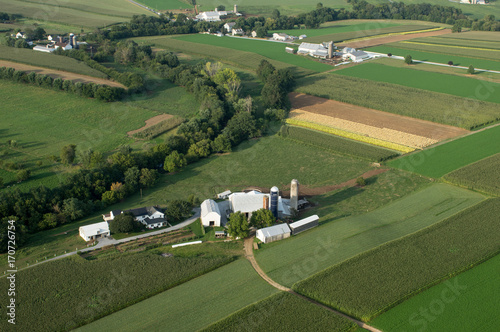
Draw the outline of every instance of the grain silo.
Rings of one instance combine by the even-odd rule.
[[[271,189],[270,193],[271,199],[271,205],[270,203],[271,208],[272,209],[270,209],[275,218],[278,218],[278,205],[279,193],[279,189],[275,186],[274,185]]]
[[[328,48],[328,58],[331,59],[333,58],[333,48],[334,46],[333,41],[330,41],[328,45],[329,45]]]
[[[298,205],[299,187],[299,183],[297,179],[293,179],[291,182],[290,199],[290,207],[296,210],[298,210]]]
[[[74,38],[74,34],[72,33],[70,33],[69,38],[69,43],[74,49],[75,47],[74,43],[73,45]]]
[[[263,197],[263,208],[265,209],[269,209],[269,196],[265,195]]]

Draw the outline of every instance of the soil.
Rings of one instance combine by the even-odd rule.
[[[309,95],[296,93],[289,94],[293,109],[299,109],[308,112],[325,115],[380,128],[386,128],[402,132],[429,138],[439,141],[467,134],[467,130],[451,126],[439,124],[428,121],[413,118],[372,109]]]
[[[2,60],[0,60],[0,67],[10,67],[20,71],[33,72],[40,74],[44,74],[49,76],[55,79],[60,78],[66,80],[71,80],[76,83],[77,82],[92,82],[98,84],[106,85],[114,87],[121,87],[126,89],[126,87],[119,83],[105,79],[79,74],[58,70],[35,66],[25,64]]]
[[[442,30],[410,34],[402,35],[389,36],[385,37],[373,38],[368,39],[359,41],[340,43],[337,45],[344,47],[344,46],[358,49],[359,48],[363,48],[375,46],[402,41],[425,37],[438,36],[451,33],[451,29],[444,29]]]
[[[138,129],[131,131],[127,132],[128,135],[131,136],[148,128],[156,124],[173,117],[173,115],[167,114],[162,114],[153,117],[145,121],[146,124],[142,127]]]

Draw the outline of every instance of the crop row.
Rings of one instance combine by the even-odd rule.
[[[480,49],[493,50],[500,50],[500,46],[498,41],[491,41],[471,40],[467,40],[466,44],[463,39],[457,39],[438,37],[428,37],[426,38],[420,38],[414,39],[410,41],[406,41],[405,43],[423,43],[428,45],[447,46],[456,46],[460,48]]]
[[[422,148],[437,143],[437,140],[396,130],[388,128],[383,128],[372,126],[354,121],[350,121],[326,115],[309,112],[301,110],[295,110],[290,113],[290,118],[318,124],[326,125],[335,128],[386,141],[414,148]]]
[[[308,144],[332,151],[336,153],[353,156],[379,162],[392,158],[398,155],[396,152],[377,147],[336,136],[300,127],[290,126],[283,126],[280,132],[281,136],[287,138]]]
[[[285,121],[289,124],[311,129],[320,131],[331,134],[361,142],[370,144],[393,150],[402,152],[407,153],[414,151],[416,149],[394,143],[370,137],[347,131],[334,128],[327,126],[296,119],[294,118],[290,118]]]
[[[317,274],[293,287],[296,291],[355,317],[367,321],[371,319],[415,294],[470,268],[499,252],[498,231],[500,224],[498,217],[500,213],[500,197],[484,201],[447,219],[440,223],[414,234],[379,247]]]
[[[444,178],[448,181],[473,190],[478,190],[496,195],[500,195],[500,153],[479,161],[470,165],[466,166],[448,174]]]

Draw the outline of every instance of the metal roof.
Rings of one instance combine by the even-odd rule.
[[[211,199],[207,199],[201,203],[201,216],[204,217],[208,214],[212,212],[215,212],[220,215],[220,212],[218,204],[213,200]]]
[[[103,221],[105,222],[96,223],[84,226],[79,227],[79,231],[84,233],[87,236],[95,235],[100,234],[107,232],[109,232],[109,225],[107,221]]]
[[[294,229],[312,222],[319,220],[319,218],[317,215],[313,215],[308,217],[293,223],[289,224],[290,228]]]
[[[262,208],[263,208],[263,202],[264,196],[269,196],[268,194],[264,194],[254,191],[247,193],[234,193],[229,196],[230,200],[232,204],[232,208],[234,212],[239,211],[245,213],[253,212]]]
[[[278,224],[273,226],[260,229],[257,232],[261,231],[265,238],[270,237],[271,237],[287,233],[290,233],[291,231],[287,224],[283,223],[284,224]]]

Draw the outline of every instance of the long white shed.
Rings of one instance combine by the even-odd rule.
[[[264,243],[268,243],[284,239],[289,238],[291,233],[290,229],[287,224],[279,224],[269,227],[258,229],[256,233],[256,237]]]

